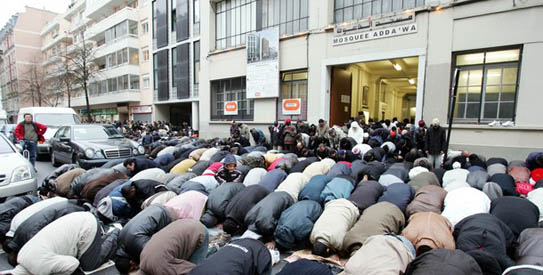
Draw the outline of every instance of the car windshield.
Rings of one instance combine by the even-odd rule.
[[[121,138],[123,137],[115,128],[111,127],[74,127],[74,140],[102,140],[114,138]]]
[[[36,114],[34,118],[34,122],[35,121],[42,124],[49,125],[67,125],[80,124],[80,120],[79,119],[76,115],[67,113],[43,113],[41,114]]]
[[[15,151],[13,149],[4,138],[0,137],[0,154],[14,153]]]

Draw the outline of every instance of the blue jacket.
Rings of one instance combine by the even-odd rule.
[[[131,185],[133,183],[130,181],[126,181],[125,183],[117,187],[111,192],[109,196],[112,197],[112,210],[114,215],[120,218],[129,218],[132,214],[132,209],[121,193],[121,189],[125,186],[127,185]]]
[[[284,170],[280,169],[275,169],[266,173],[262,178],[259,184],[267,188],[270,192],[275,190],[281,182],[282,182],[286,179],[287,175],[287,174]]]
[[[297,248],[298,245],[308,241],[315,222],[321,215],[323,210],[321,206],[318,202],[310,200],[302,200],[287,208],[281,215],[274,233],[274,238],[279,246],[285,249],[292,249]]]
[[[173,154],[164,154],[160,156],[156,156],[158,157],[154,159],[154,162],[160,167],[168,165],[171,162],[175,160]]]
[[[352,172],[351,167],[343,163],[335,163],[329,171],[327,175],[330,178],[334,178],[341,175],[348,175],[350,176]]]
[[[347,199],[350,195],[354,188],[353,182],[346,178],[342,177],[336,177],[331,180],[325,187],[320,196],[320,197],[324,204],[332,200],[338,199],[342,198]]]
[[[299,201],[304,200],[310,200],[315,201],[322,205],[323,205],[323,201],[321,198],[321,194],[324,189],[328,183],[332,179],[325,175],[317,175],[312,177],[309,181],[303,188],[300,192],[298,199]]]
[[[401,211],[405,213],[406,208],[409,203],[413,200],[415,193],[414,188],[407,184],[403,183],[395,183],[388,186],[381,197],[378,202],[386,201],[391,203],[397,206]]]

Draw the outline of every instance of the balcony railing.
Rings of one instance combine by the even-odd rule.
[[[159,100],[158,95],[158,91],[156,90],[153,91],[153,101],[156,103],[179,102],[177,101],[193,101],[198,99],[199,90],[198,85],[194,85],[194,87],[190,94],[189,98],[178,99],[177,96],[177,91],[175,87],[171,88],[169,92],[169,96],[168,99],[164,100]]]

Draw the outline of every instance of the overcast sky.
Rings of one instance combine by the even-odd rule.
[[[16,13],[21,12],[25,10],[25,6],[35,7],[36,8],[45,9],[59,13],[65,12],[68,6],[71,1],[69,0],[0,0],[1,7],[0,8],[0,28],[2,28],[10,17]]]

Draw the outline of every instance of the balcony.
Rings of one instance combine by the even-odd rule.
[[[76,2],[70,7],[68,9],[64,14],[64,19],[68,20],[72,19],[70,18],[85,7],[86,0],[76,0]]]
[[[60,62],[62,60],[60,56],[56,55],[52,55],[54,56],[49,56],[42,64],[42,66],[46,66],[54,63]]]
[[[198,101],[199,100],[198,93],[198,87],[197,85],[193,87],[191,87],[192,89],[191,94],[189,98],[181,99],[177,99],[177,91],[176,87],[174,87],[170,88],[169,95],[169,99],[167,100],[159,100],[158,98],[158,94],[157,90],[153,90],[153,100],[154,104],[165,104],[169,103],[186,102]]]
[[[137,10],[129,7],[126,7],[120,11],[115,13],[93,25],[89,27],[85,33],[85,38],[93,40],[98,40],[102,38],[105,31],[114,26],[126,20],[131,20],[137,22],[139,22],[138,18],[138,14]]]
[[[41,51],[45,51],[58,43],[63,42],[71,43],[72,39],[73,38],[69,37],[66,33],[59,33],[56,37],[48,41],[42,46]]]
[[[141,102],[141,94],[140,90],[122,90],[120,91],[103,93],[92,95],[89,94],[89,103],[92,107],[94,105],[105,104],[117,103],[126,102]],[[86,106],[86,101],[85,97],[83,92],[83,94],[78,96],[71,99],[71,107],[79,107]]]
[[[84,18],[72,24],[70,28],[70,33],[75,33],[79,31],[85,27],[90,21],[90,19],[86,18]]]
[[[117,66],[104,69],[101,70],[97,72],[97,78],[100,79],[107,79],[116,77],[124,75],[138,75],[138,77],[140,73],[139,70],[139,65],[126,64],[122,64]]]
[[[43,27],[40,33],[40,36],[43,36],[50,31],[56,27],[59,26],[59,20],[58,22],[57,18],[53,18],[44,28]]]
[[[72,54],[76,49],[84,47],[83,46],[82,40],[67,47],[67,52],[68,54]],[[89,40],[85,40],[85,43],[87,47],[91,47],[93,46],[93,42]]]
[[[95,57],[98,58],[102,57],[125,48],[139,48],[139,41],[137,37],[132,35],[126,35],[122,37],[112,41],[112,42],[104,44],[97,48],[95,52]]]
[[[87,0],[87,6],[84,13],[84,16],[95,20],[99,20],[102,18],[108,17],[115,12],[115,9],[121,6],[125,5],[126,0]]]

